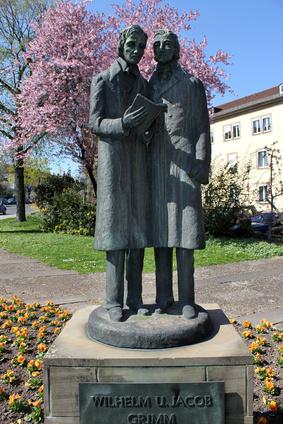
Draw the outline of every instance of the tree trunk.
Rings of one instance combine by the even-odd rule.
[[[97,191],[97,183],[94,175],[93,170],[92,168],[86,167],[87,172],[89,177],[91,181],[94,192],[95,197],[96,199]]]
[[[15,159],[15,187],[17,204],[16,211],[16,220],[20,222],[26,221],[25,206],[25,196],[24,175],[24,168],[22,159]]]

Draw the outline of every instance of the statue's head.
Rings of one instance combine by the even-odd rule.
[[[180,56],[180,47],[177,35],[174,33],[166,29],[160,29],[155,32],[153,43],[154,57],[157,62],[162,63],[167,63],[178,60]]]
[[[124,58],[126,62],[130,64],[135,65],[139,63],[143,55],[146,46],[147,40],[147,35],[142,29],[139,25],[133,25],[121,31],[119,38],[118,52],[118,56]]]

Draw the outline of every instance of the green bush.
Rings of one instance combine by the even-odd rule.
[[[36,201],[41,210],[43,219],[42,224],[43,230],[47,232],[51,231],[72,234],[89,235],[93,235],[95,223],[95,209],[94,205],[85,204],[81,195],[82,184],[76,181],[71,176],[51,176],[46,183],[39,186],[36,191],[37,196]]]
[[[40,209],[44,209],[48,205],[53,204],[55,195],[63,193],[63,191],[69,188],[73,188],[78,192],[84,187],[80,182],[76,181],[73,177],[67,174],[61,175],[49,175],[44,183],[40,184],[35,188],[35,192],[36,196],[35,201],[37,205]]]
[[[206,231],[211,235],[218,236],[224,236],[231,235],[231,227],[235,224],[241,222],[241,235],[250,235],[251,231],[251,227],[249,219],[240,218],[239,212],[244,206],[244,189],[249,170],[248,166],[243,169],[242,168],[240,173],[237,167],[222,166],[224,165],[214,163],[212,167],[212,171],[209,184],[203,188],[203,206],[205,226]]]

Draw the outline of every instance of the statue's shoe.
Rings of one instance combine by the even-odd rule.
[[[156,308],[154,312],[155,314],[159,314],[166,313],[169,308],[171,307],[174,302],[174,300],[171,300],[165,303],[160,303],[156,305]]]
[[[130,309],[133,312],[138,315],[142,315],[144,316],[149,315],[149,309],[145,307],[143,307],[145,306],[141,303],[137,304],[129,304],[127,305]]]
[[[110,309],[108,311],[109,316],[112,321],[119,322],[122,320],[123,312],[121,307],[117,306]]]
[[[137,311],[137,315],[145,316],[149,315],[149,309],[148,309],[144,307],[139,307]]]
[[[187,319],[191,319],[195,317],[196,317],[196,310],[194,305],[193,305],[187,304],[189,305],[184,305],[182,309],[182,313],[183,317]]]

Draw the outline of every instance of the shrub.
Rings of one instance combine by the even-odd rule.
[[[49,231],[62,232],[71,234],[90,235],[94,234],[95,218],[95,206],[84,203],[81,192],[83,186],[80,182],[76,181],[69,175],[57,176],[51,175],[44,184],[38,186],[36,190],[36,203],[41,209],[43,218],[42,223],[42,227],[44,231]]]
[[[93,205],[83,204],[81,196],[77,191],[71,188],[69,188],[60,193],[55,194],[53,200],[52,204],[47,204],[43,210],[43,221],[42,226],[44,231],[49,231],[62,232],[72,234],[91,235],[94,233],[95,219],[95,209]]]
[[[247,167],[239,172],[237,167],[225,166],[220,164],[214,163],[212,167],[212,171],[209,184],[203,188],[203,206],[205,226],[206,231],[211,235],[220,236],[231,235],[230,227],[235,224],[237,212],[243,207],[243,198],[245,183],[249,169]],[[250,234],[250,221],[242,219],[241,222],[242,232],[246,234]]]
[[[44,183],[38,185],[35,189],[36,198],[35,201],[37,205],[40,209],[44,209],[47,206],[53,204],[55,194],[63,193],[64,190],[71,188],[75,189],[77,192],[83,188],[83,185],[68,174],[58,175],[53,175],[49,175]]]

